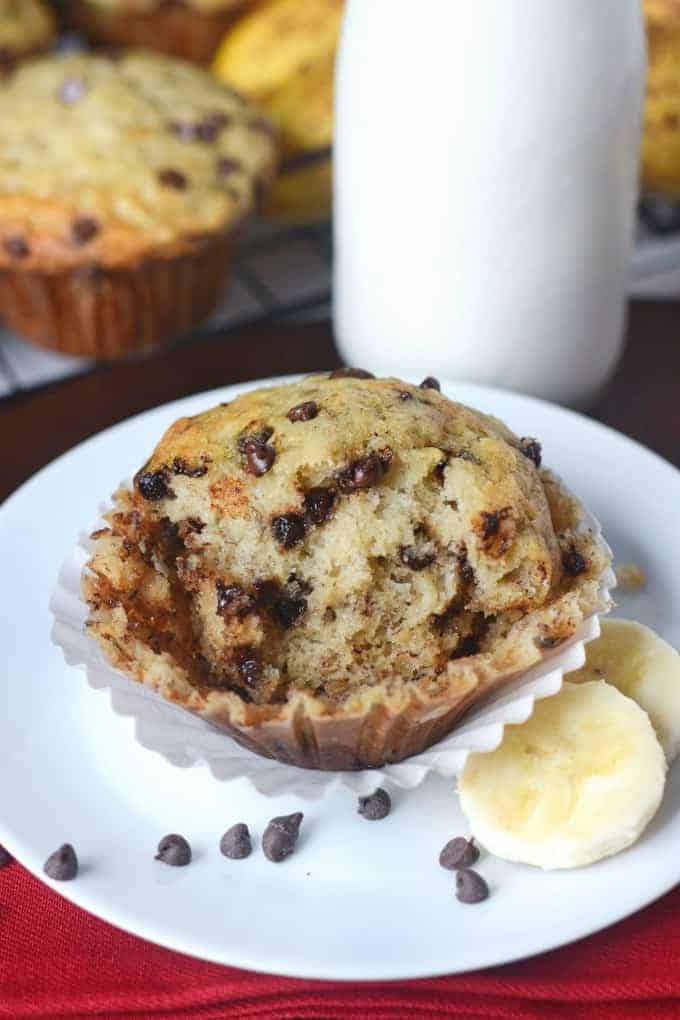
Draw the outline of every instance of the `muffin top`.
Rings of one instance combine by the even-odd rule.
[[[158,55],[130,53],[120,58],[74,54],[48,57],[26,63],[0,85],[0,263],[45,268],[92,261],[112,266],[152,253],[169,254],[191,248],[206,237],[232,229],[252,207],[261,188],[273,174],[275,146],[270,125],[249,103],[205,72],[189,64]]]
[[[0,0],[0,64],[11,61],[15,56],[45,48],[49,43],[54,32],[54,19],[42,0]]]
[[[200,415],[176,421],[135,477],[134,490],[120,492],[107,529],[99,534],[84,586],[92,611],[89,625],[123,668],[141,678],[153,669],[146,655],[199,691],[234,691],[246,703],[281,705],[296,691],[307,691],[327,704],[340,704],[359,691],[382,684],[437,695],[451,682],[451,666],[473,659],[490,665],[500,646],[509,642],[530,661],[572,633],[580,611],[593,600],[603,562],[592,537],[576,534],[578,510],[550,475],[539,472],[540,446],[532,439],[519,439],[497,420],[446,399],[431,383],[418,388],[395,379],[376,379],[334,374],[247,393]],[[531,619],[524,643],[517,630]]]
[[[117,11],[152,11],[156,9],[169,6],[166,0],[85,0],[91,5],[106,10]],[[244,0],[182,0],[182,6],[204,13],[211,13],[224,11],[244,5]]]

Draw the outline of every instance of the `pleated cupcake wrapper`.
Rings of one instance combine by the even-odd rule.
[[[116,9],[108,11],[89,0],[73,0],[68,11],[72,25],[86,34],[95,42],[110,46],[147,47],[188,60],[204,64],[209,63],[228,29],[253,5],[252,0],[244,0],[225,10],[212,12],[177,4],[157,5],[149,11],[126,11],[124,16]]]
[[[571,639],[545,655],[541,662],[476,703],[448,735],[427,749],[398,763],[355,771],[329,771],[299,767],[264,757],[244,747],[210,723],[169,702],[145,686],[129,679],[109,664],[96,641],[88,636],[85,625],[89,610],[81,594],[81,575],[95,545],[88,535],[107,523],[101,518],[84,533],[63,564],[49,605],[54,618],[52,641],[61,648],[67,664],[85,671],[89,687],[108,692],[112,708],[116,714],[134,719],[136,740],[145,748],[161,754],[169,763],[182,768],[205,764],[218,781],[246,777],[258,792],[271,796],[289,793],[311,800],[321,797],[328,791],[342,786],[362,795],[372,792],[379,784],[410,789],[417,787],[430,772],[447,778],[459,775],[470,752],[490,752],[501,744],[505,725],[524,723],[532,713],[536,701],[556,694],[562,686],[564,674],[579,668],[585,662],[584,644],[600,635],[598,611],[585,618]],[[602,611],[610,606],[609,591],[617,582],[610,566],[600,578],[600,601]],[[586,511],[581,527],[592,531],[608,552],[598,521]],[[110,503],[101,508],[102,515],[112,508]]]
[[[218,235],[188,252],[167,257],[149,257],[131,268],[109,268],[95,265],[83,265],[54,272],[8,267],[0,269],[0,305],[5,322],[18,333],[40,346],[67,354],[110,360],[143,353],[168,343],[186,333],[213,310],[222,292],[233,239],[232,235]]]

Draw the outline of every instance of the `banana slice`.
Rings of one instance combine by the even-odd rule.
[[[586,663],[581,669],[569,674],[569,682],[576,683],[602,678],[639,704],[649,716],[669,763],[675,759],[680,749],[680,654],[651,629],[639,623],[622,619],[601,620],[601,636],[586,645]]]
[[[662,799],[666,769],[663,752],[645,711],[607,683],[590,681],[579,684],[565,683],[558,695],[538,702],[530,719],[524,725],[507,727],[502,745],[491,753],[470,755],[459,781],[460,804],[475,837],[492,853],[504,859],[536,865],[547,870],[583,866],[618,852],[635,842],[654,815]]]

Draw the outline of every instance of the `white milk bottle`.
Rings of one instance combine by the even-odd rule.
[[[345,362],[385,373],[436,375],[509,387],[566,403],[587,405],[612,373],[621,350],[638,172],[640,121],[645,72],[645,45],[640,0],[363,0],[349,0],[338,59],[336,86],[334,325]]]

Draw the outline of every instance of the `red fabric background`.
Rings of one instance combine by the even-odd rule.
[[[99,1017],[207,1020],[307,1020],[416,1020],[420,1018],[492,1018],[498,1020],[561,1018],[591,1020],[646,1017],[652,1020],[680,1017],[680,887],[651,907],[602,933],[574,945],[525,962],[478,973],[419,981],[373,984],[310,982],[264,976],[201,962],[151,945],[117,930],[77,909],[14,863],[0,872],[0,1018],[74,1020]]]

